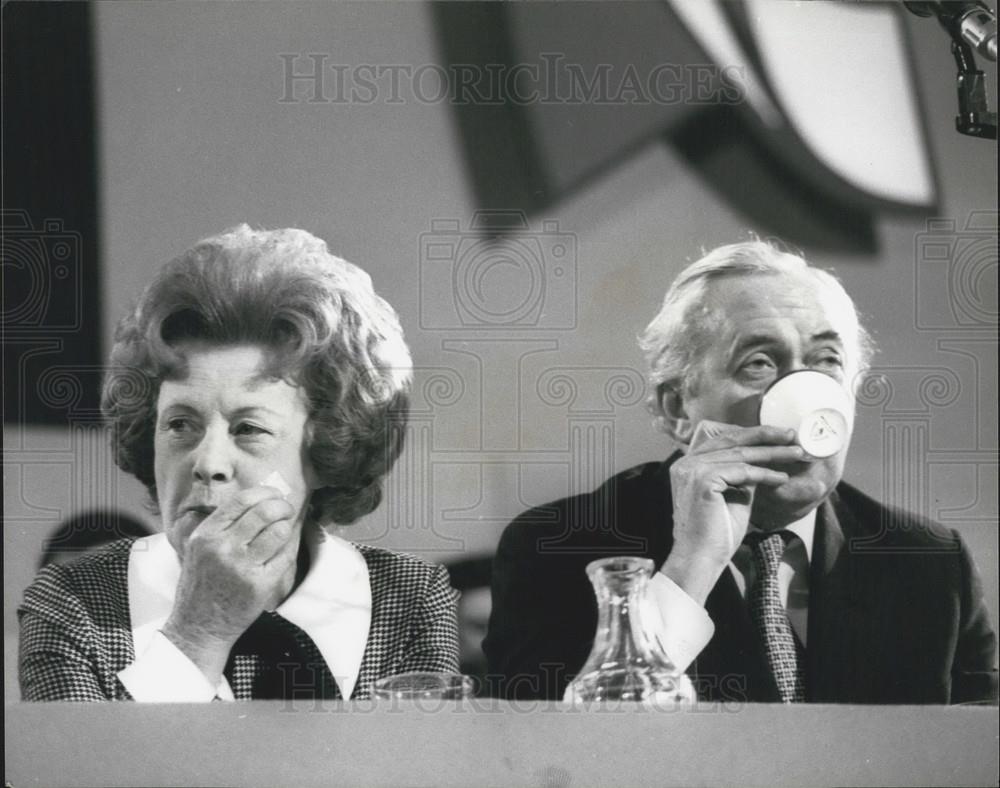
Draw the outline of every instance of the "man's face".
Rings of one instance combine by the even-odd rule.
[[[762,394],[775,379],[794,370],[811,369],[827,374],[844,386],[853,407],[853,379],[858,369],[857,322],[851,305],[838,293],[807,274],[726,276],[710,283],[707,304],[713,317],[711,335],[703,340],[698,362],[692,368],[688,389],[681,394],[681,407],[691,429],[704,419],[747,427],[758,425],[758,408]],[[780,527],[797,520],[816,507],[832,490],[841,478],[849,444],[849,437],[840,453],[825,459],[772,466],[791,475],[789,481],[779,487],[757,486],[750,520],[763,527]]]
[[[266,353],[257,346],[215,346],[192,342],[181,349],[189,367],[186,379],[163,381],[158,397],[155,439],[155,474],[159,506],[165,533],[178,555],[183,555],[183,545],[196,527],[223,501],[239,491],[262,483],[273,471],[278,471],[291,489],[286,498],[297,511],[297,524],[301,528],[307,500],[315,486],[315,475],[308,460],[305,436],[308,413],[304,391],[285,382],[260,376]]]

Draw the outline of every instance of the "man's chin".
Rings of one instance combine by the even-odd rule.
[[[777,487],[757,487],[751,517],[751,521],[763,528],[770,523],[775,527],[782,527],[800,519],[816,508],[828,496],[834,485],[807,475],[793,476],[787,482]]]

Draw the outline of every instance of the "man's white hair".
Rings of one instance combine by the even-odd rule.
[[[824,270],[810,266],[801,256],[787,252],[768,242],[755,240],[718,247],[685,268],[668,289],[661,308],[638,340],[647,362],[650,391],[647,403],[661,429],[665,429],[666,415],[663,410],[662,397],[665,388],[673,388],[683,393],[690,391],[697,382],[693,369],[695,362],[705,350],[706,341],[723,317],[715,313],[708,304],[709,283],[724,276],[743,275],[804,274],[812,277],[845,302],[856,324],[856,346],[847,350],[856,374],[867,370],[875,348],[870,335],[861,324],[853,301],[835,276]]]

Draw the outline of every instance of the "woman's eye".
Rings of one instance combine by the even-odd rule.
[[[172,432],[182,434],[187,433],[194,429],[189,419],[185,418],[172,418],[168,420],[166,425],[168,430]]]

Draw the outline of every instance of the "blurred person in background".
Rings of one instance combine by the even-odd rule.
[[[459,654],[460,672],[475,679],[478,695],[489,694],[486,657],[482,649],[482,642],[487,632],[491,606],[491,580],[493,555],[484,555],[466,558],[448,563],[447,567],[452,585],[461,595],[458,602]]]
[[[38,570],[50,563],[59,564],[68,563],[84,554],[98,549],[109,543],[125,537],[141,538],[152,534],[151,530],[144,524],[128,515],[120,512],[108,510],[90,510],[74,516],[60,524],[49,536],[44,543],[38,565]]]

